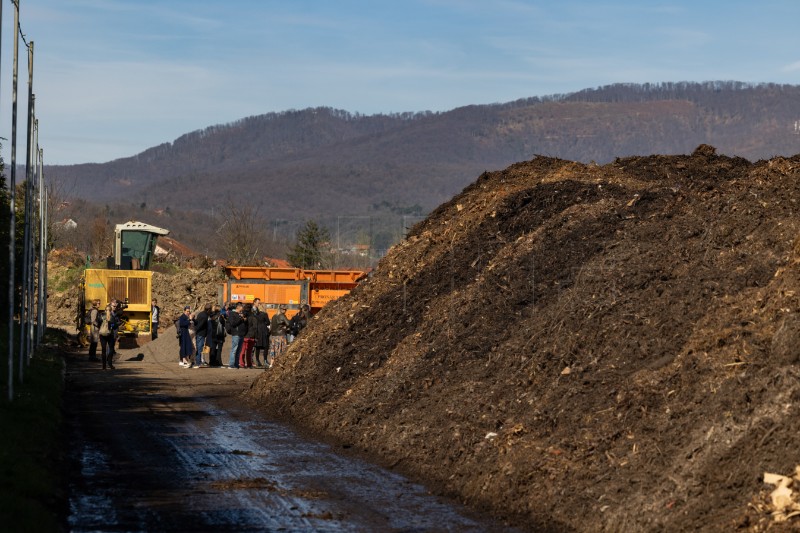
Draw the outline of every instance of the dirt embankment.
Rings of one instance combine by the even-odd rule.
[[[541,157],[483,176],[417,226],[380,264],[373,276],[353,293],[322,310],[274,371],[259,378],[248,393],[274,413],[368,451],[474,505],[528,525],[590,531],[723,529],[766,524],[769,519],[747,505],[763,497],[762,472],[791,473],[800,459],[794,443],[800,426],[800,313],[800,204],[800,157],[756,162],[717,156],[712,147],[702,146],[690,156],[625,158],[601,167]]]

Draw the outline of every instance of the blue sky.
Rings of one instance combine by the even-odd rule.
[[[800,69],[797,22],[800,18],[800,2],[793,0],[740,1],[470,0],[157,0],[21,0],[21,27],[27,39],[35,42],[34,89],[46,164],[101,162],[131,155],[194,130],[268,112],[326,106],[362,113],[446,110],[465,105],[504,102],[526,97],[564,93],[620,82],[735,80],[749,82],[799,83]],[[3,1],[2,53],[0,67],[0,136],[11,139],[11,65],[13,4]],[[27,87],[27,59],[22,55],[19,78],[20,136],[17,147],[17,161],[24,159],[24,123]],[[4,141],[3,156],[8,163],[8,141]]]

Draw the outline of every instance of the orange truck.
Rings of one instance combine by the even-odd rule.
[[[296,268],[277,268],[250,266],[228,266],[225,271],[229,280],[220,288],[220,299],[222,303],[252,303],[256,297],[266,306],[268,314],[272,318],[280,304],[285,304],[288,309],[286,314],[289,319],[297,313],[303,304],[309,304],[312,315],[319,311],[325,304],[347,294],[368,274],[364,271],[338,270],[308,270]]]

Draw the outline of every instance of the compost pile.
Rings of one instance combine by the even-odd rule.
[[[765,498],[764,472],[791,472],[800,459],[795,440],[800,426],[800,239],[800,157],[756,162],[716,155],[713,147],[702,145],[692,155],[634,157],[599,166],[541,157],[484,175],[420,224],[381,261],[371,278],[346,297],[325,308],[295,342],[277,368],[256,380],[248,394],[271,412],[358,449],[476,507],[531,529],[596,531],[761,528],[772,518],[753,503]]]

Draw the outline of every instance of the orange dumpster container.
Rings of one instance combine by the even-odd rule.
[[[350,292],[366,277],[367,272],[351,270],[308,270],[296,268],[280,268],[249,266],[228,266],[225,271],[229,279],[220,290],[220,303],[233,302],[251,303],[258,297],[265,306],[270,317],[274,315],[279,305],[284,304],[288,306],[287,315],[290,319],[297,312],[303,304],[309,304],[312,315],[319,311],[324,305]]]

